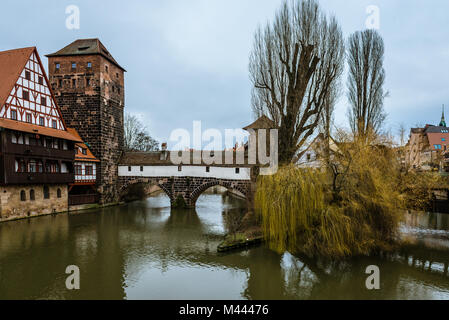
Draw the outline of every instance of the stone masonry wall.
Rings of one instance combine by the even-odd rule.
[[[157,185],[169,196],[172,207],[180,196],[183,200],[186,206],[191,208],[194,207],[199,196],[206,190],[211,187],[219,185],[231,190],[237,190],[246,197],[249,202],[251,199],[252,182],[245,180],[218,179],[216,178],[192,177],[156,177],[148,178],[125,176],[127,177],[119,177],[119,192],[122,196],[127,192],[127,188],[132,184],[141,183]]]
[[[23,218],[54,213],[64,212],[68,211],[68,190],[67,185],[62,184],[60,185],[46,185],[49,187],[50,199],[44,199],[44,185],[38,184],[40,185],[16,185],[0,186],[0,221]],[[26,201],[21,201],[21,190],[25,191]],[[30,199],[30,191],[34,189],[35,197],[34,201]],[[57,191],[59,188],[61,192],[61,197],[57,198]]]
[[[79,56],[57,57],[49,57],[49,67],[50,81],[65,122],[68,127],[72,127],[77,130],[84,141],[88,143],[93,154],[101,161],[97,173],[97,189],[101,196],[100,202],[105,203],[117,202],[118,198],[117,188],[118,172],[117,164],[122,151],[123,143],[124,79],[124,74],[122,70],[99,55],[81,55]],[[56,71],[55,64],[60,63],[60,69]],[[76,69],[71,68],[73,62],[76,62]],[[92,64],[92,68],[87,68],[88,61]]]

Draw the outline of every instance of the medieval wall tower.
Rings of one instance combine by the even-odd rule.
[[[79,39],[58,51],[48,55],[48,62],[49,80],[67,126],[75,128],[94,154],[100,161],[100,170],[97,170],[97,189],[101,196],[101,203],[109,203],[117,201],[118,160],[121,155],[124,137],[123,126],[124,94],[124,75],[125,69],[121,67],[98,39]]]

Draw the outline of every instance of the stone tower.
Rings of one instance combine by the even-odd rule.
[[[124,74],[126,70],[119,65],[99,39],[81,39],[75,41],[58,51],[48,55],[48,66],[49,80],[67,126],[75,128],[94,154],[100,161],[100,170],[97,170],[97,189],[101,196],[101,203],[109,203],[117,201],[118,160],[121,155],[124,137],[123,126],[124,94]]]

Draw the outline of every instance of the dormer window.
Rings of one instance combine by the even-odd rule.
[[[86,148],[82,148],[82,153],[83,155],[87,155],[87,149]]]

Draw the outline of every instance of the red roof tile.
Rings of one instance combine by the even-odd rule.
[[[4,51],[0,52],[0,106],[3,106],[11,92],[16,82],[27,62],[32,53],[35,49],[35,47],[30,47],[26,48]]]
[[[67,128],[67,131],[74,136],[78,138],[81,142],[76,143],[76,146],[87,150],[86,155],[78,153],[75,154],[75,160],[77,161],[96,162],[100,162],[92,153],[85,143],[82,140],[77,131],[73,128]]]
[[[0,119],[0,127],[8,129],[14,130],[31,133],[59,138],[77,142],[82,141],[80,138],[73,135],[67,131],[45,127],[37,125],[9,119]]]

